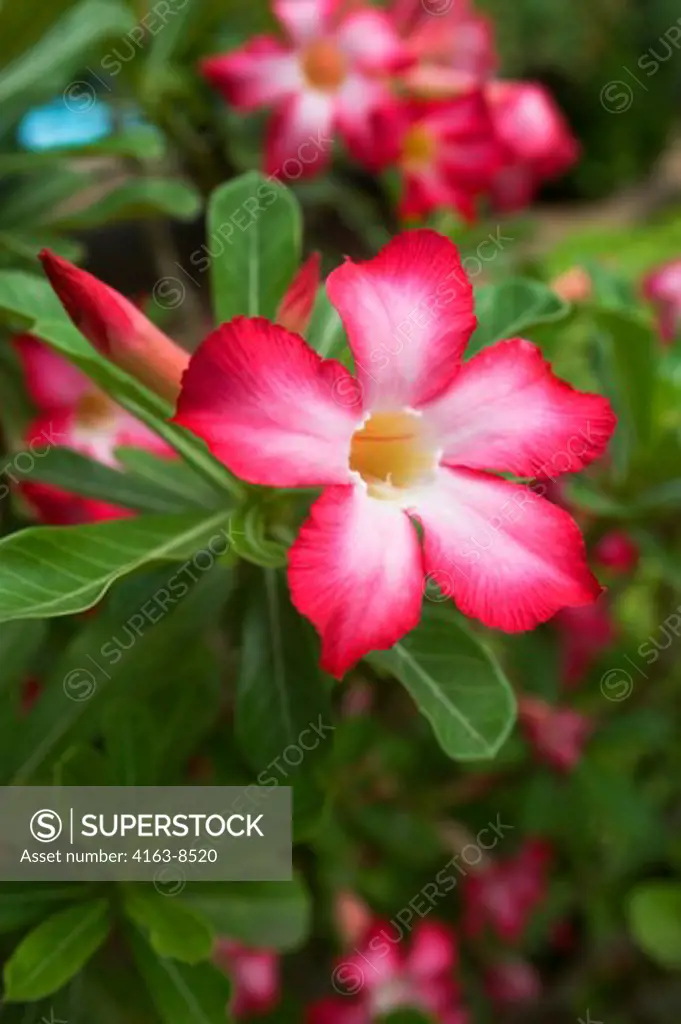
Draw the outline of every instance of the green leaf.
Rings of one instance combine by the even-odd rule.
[[[50,915],[56,906],[74,903],[88,898],[94,887],[83,883],[40,883],[2,882],[0,886],[0,933],[6,933],[25,928]]]
[[[515,719],[515,701],[512,688],[494,657],[481,641],[465,628],[453,611],[443,607],[427,608],[420,625],[402,641],[386,652],[374,652],[366,658],[371,664],[394,674],[409,691],[420,710],[429,721],[442,748],[452,759],[465,761],[493,758],[508,737]]]
[[[308,342],[315,351],[324,358],[333,358],[340,359],[347,354],[347,341],[343,324],[337,311],[330,301],[326,292],[325,285],[321,285],[317,293],[310,323],[306,333]]]
[[[242,505],[234,511],[231,521],[231,538],[235,552],[239,557],[265,568],[273,568],[285,566],[287,559],[287,546],[267,536],[266,509],[260,503]]]
[[[663,880],[643,883],[630,893],[627,911],[630,931],[638,944],[651,958],[661,965],[669,969],[681,969],[681,883]]]
[[[46,625],[43,621],[25,620],[0,625],[0,692],[4,692],[16,682],[23,682],[29,673],[46,635]]]
[[[183,220],[191,220],[198,216],[202,206],[201,196],[193,186],[178,180],[149,178],[126,181],[95,201],[85,208],[70,214],[56,214],[49,222],[52,228],[69,231],[89,229],[117,221],[160,216]]]
[[[170,957],[192,965],[210,958],[215,936],[213,929],[197,912],[175,899],[159,894],[153,887],[129,886],[124,891],[124,905],[126,914],[135,924],[146,932],[150,945],[160,957]]]
[[[271,180],[256,172],[250,172],[219,187],[212,195],[208,203],[206,255],[194,264],[201,271],[210,266],[214,310],[217,323],[223,323],[238,315],[266,317],[273,320],[286,288],[299,266],[301,253],[301,215],[296,201],[288,189],[275,180]]]
[[[229,512],[223,511],[210,516],[200,512],[171,516],[147,516],[72,527],[33,527],[0,539],[0,621],[59,616],[82,611],[97,603],[115,580],[146,564],[162,561],[182,561],[212,543],[213,547],[205,551],[214,559],[228,549]]]
[[[57,649],[45,680],[44,691],[30,714],[18,722],[5,748],[0,748],[0,766],[3,780],[15,785],[59,782],[62,763],[69,761],[78,745],[101,743],[103,722],[112,723],[146,699],[158,716],[158,707],[176,706],[177,695],[191,688],[214,694],[220,682],[216,651],[208,644],[230,594],[230,577],[220,565],[199,574],[191,563],[180,568],[169,565],[165,582],[157,589],[149,606],[139,603],[125,609],[110,607],[108,601],[79,629],[69,644]],[[117,751],[108,763],[112,771],[119,771],[110,784],[127,785],[141,766],[139,759]],[[156,759],[164,739],[154,733],[150,741]],[[154,783],[168,780],[169,770],[153,779]]]
[[[0,315],[11,328],[30,329],[32,334],[44,341],[75,365],[133,415],[146,424],[178,452],[188,463],[217,489],[235,495],[243,494],[243,486],[209,452],[203,441],[168,421],[172,410],[168,404],[115,366],[102,358],[67,318],[58,300],[46,280],[25,273],[9,271],[0,273]]]
[[[11,955],[4,969],[5,1000],[9,1002],[38,1000],[58,990],[78,972],[104,942],[110,930],[110,917],[108,900],[99,900],[80,904],[54,914],[27,935]]]
[[[108,0],[84,0],[76,4],[48,29],[37,43],[7,66],[0,75],[0,104],[4,110],[11,102],[26,105],[42,97],[49,97],[92,59],[100,44],[109,39],[122,37],[136,24],[132,13],[124,4]]]
[[[144,979],[161,1021],[165,1024],[225,1024],[231,1019],[226,1010],[231,994],[231,985],[227,977],[211,964],[185,965],[169,959],[160,958],[146,943],[138,933],[130,934],[130,944],[138,970]]]
[[[620,419],[620,430],[625,429],[632,434],[632,440],[640,446],[647,444],[651,438],[656,387],[659,343],[648,324],[634,314],[620,310],[600,308],[591,308],[590,314],[598,329],[605,358],[606,383],[610,384],[608,391]]]
[[[192,505],[212,509],[224,507],[224,492],[209,484],[190,466],[179,460],[170,460],[153,454],[143,449],[120,447],[115,452],[117,458],[124,468],[128,469],[134,478],[142,478],[156,490],[183,502],[185,507]]]
[[[245,757],[257,775],[261,785],[291,785],[293,789],[294,823],[298,828],[321,811],[324,795],[314,778],[312,769],[328,751],[333,728],[327,685],[319,670],[316,646],[307,625],[291,605],[283,575],[267,569],[260,572],[249,596],[243,623],[242,646],[235,707],[235,737]]]
[[[484,285],[476,290],[476,311],[478,325],[467,350],[468,356],[500,340],[521,336],[532,340],[532,328],[562,320],[569,315],[571,307],[557,296],[550,288],[534,280],[518,278],[506,280],[498,285]]]
[[[69,448],[52,447],[34,459],[24,474],[13,469],[14,476],[53,485],[71,493],[108,502],[141,512],[152,513],[166,513],[181,512],[197,507],[190,488],[181,494],[160,488],[157,484],[142,477],[124,473]],[[217,503],[214,499],[213,509]]]
[[[311,923],[311,901],[302,879],[295,874],[291,882],[234,882],[214,883],[210,882],[188,883],[178,899],[200,914],[212,924],[217,934],[228,935],[248,946],[273,948],[282,952],[301,947],[308,937]]]

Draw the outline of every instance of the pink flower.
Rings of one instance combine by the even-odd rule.
[[[408,948],[401,944],[388,925],[376,921],[366,936],[364,943],[350,955],[342,958],[333,972],[333,987],[344,995],[323,999],[309,1007],[306,1016],[306,1024],[368,1024],[399,1008],[411,1008],[425,1011],[440,1024],[466,1024],[468,1016],[460,1004],[459,987],[453,975],[457,962],[457,950],[454,935],[445,925],[436,922],[420,921],[414,928]]]
[[[68,315],[75,325],[101,354],[155,392],[171,401],[178,396],[181,376],[188,362],[188,354],[170,339],[124,296],[95,277],[48,250],[44,250],[39,254],[45,273]]]
[[[415,62],[405,72],[405,82],[417,94],[433,97],[439,95],[449,96],[477,88],[496,71],[497,62],[492,27],[489,20],[475,11],[467,0],[392,0],[391,17]]]
[[[633,540],[628,533],[622,530],[612,530],[603,536],[595,546],[593,553],[595,558],[598,563],[609,568],[618,573],[630,573],[636,568],[639,558],[639,551],[638,546]]]
[[[489,925],[503,942],[515,943],[520,939],[533,912],[546,896],[547,888],[547,872],[551,857],[550,847],[543,840],[533,839],[526,842],[514,857],[493,861],[465,879],[463,891],[464,903],[464,931],[471,938],[481,933],[485,925]]]
[[[495,178],[492,195],[495,206],[503,211],[515,211],[529,205],[542,181],[561,175],[575,163],[579,154],[579,145],[566,121],[548,91],[537,83],[496,80],[486,86],[486,95],[491,108],[497,136],[505,152],[504,165]]]
[[[400,211],[403,218],[421,218],[438,208],[456,209],[466,220],[473,221],[476,213],[475,199],[490,187],[494,174],[499,169],[501,152],[496,141],[487,105],[481,92],[477,91],[454,99],[431,101],[413,101],[402,106],[390,127],[382,134],[390,139],[393,147],[387,162],[395,162],[402,172],[404,188]]]
[[[106,465],[117,467],[115,449],[120,446],[138,447],[163,456],[174,455],[172,449],[147,427],[115,403],[80,371],[48,346],[30,335],[22,335],[13,340],[24,370],[28,391],[41,412],[26,430],[25,443],[35,454],[57,447],[70,448]],[[68,525],[128,516],[134,514],[123,507],[96,499],[86,498],[47,484],[31,481],[30,477],[21,483],[20,489],[44,522],[56,525]]]
[[[281,982],[280,983],[279,957],[276,952],[264,949],[252,949],[228,938],[222,938],[217,941],[213,956],[215,963],[232,979],[234,987],[231,1004],[232,1015],[238,1019],[244,1019],[268,1012],[279,1003]]]
[[[578,608],[567,608],[558,613],[553,621],[559,632],[562,650],[562,668],[563,680],[566,686],[574,686],[582,681],[598,657],[614,643],[617,637],[617,631],[611,616],[607,601],[603,598],[590,605]]]
[[[485,988],[492,1001],[499,1006],[506,1006],[532,1003],[540,997],[542,990],[542,984],[539,974],[532,964],[520,958],[508,958],[496,962],[485,974]]]
[[[472,291],[454,244],[433,231],[406,232],[387,245],[375,259],[359,264],[348,261],[328,277],[327,291],[343,320],[355,360],[357,378],[337,361],[320,359],[299,337],[263,319],[236,318],[210,334],[194,354],[184,378],[175,421],[202,437],[216,457],[247,482],[274,487],[324,487],[289,554],[289,584],[295,607],[313,622],[322,638],[322,665],[338,678],[370,650],[389,648],[419,622],[424,579],[437,582],[462,610],[488,626],[512,632],[534,628],[562,607],[588,604],[601,590],[588,568],[580,530],[566,512],[522,486],[492,474],[503,472],[540,477],[556,451],[572,453],[565,471],[576,471],[603,453],[616,421],[605,397],[577,392],[553,376],[538,347],[518,338],[490,347],[463,364],[461,358],[475,325]],[[576,436],[589,439],[576,448],[567,442]],[[411,519],[423,530],[422,545]]]
[[[310,321],[320,280],[320,253],[313,253],[299,270],[284,296],[278,309],[276,319],[279,324],[292,332],[304,335]]]
[[[237,51],[203,60],[202,72],[236,109],[248,111],[264,107],[275,108],[268,132],[266,166],[269,173],[297,178],[319,173],[329,161],[334,137],[339,134],[357,159],[370,162],[375,141],[374,119],[378,111],[395,103],[385,77],[408,60],[406,52],[387,14],[362,4],[344,5],[340,0],[273,0],[273,10],[287,37],[285,43],[271,36],[254,38]]]
[[[666,344],[671,344],[674,340],[681,324],[681,259],[677,258],[658,267],[649,273],[644,279],[642,288],[644,297],[655,306],[658,316],[658,327],[661,338]]]
[[[562,771],[568,771],[575,767],[581,758],[584,746],[593,729],[593,723],[585,716],[573,710],[555,708],[541,700],[522,696],[519,702],[519,720],[527,739],[531,743],[540,759]]]

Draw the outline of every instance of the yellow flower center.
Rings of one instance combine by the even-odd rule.
[[[302,69],[309,85],[321,91],[331,92],[336,90],[344,81],[347,75],[347,62],[345,56],[332,41],[321,39],[310,44],[302,55]]]
[[[114,404],[106,394],[93,386],[91,390],[84,393],[77,402],[76,409],[76,417],[79,425],[86,428],[93,428],[100,427],[111,418],[114,408]]]
[[[375,497],[391,497],[391,489],[405,489],[421,481],[436,465],[435,453],[423,435],[420,418],[417,414],[401,410],[401,412],[375,412],[352,437],[350,451],[350,469],[359,473],[368,486],[369,493]]]
[[[402,161],[405,166],[419,169],[429,166],[435,157],[437,146],[437,141],[429,129],[424,124],[415,124],[407,133],[402,144]]]

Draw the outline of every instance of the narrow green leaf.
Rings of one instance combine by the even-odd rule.
[[[40,883],[2,882],[0,886],[0,933],[6,933],[26,928],[35,922],[49,917],[56,907],[63,906],[87,899],[95,887],[81,883]]]
[[[484,285],[476,290],[476,311],[478,326],[466,351],[469,356],[483,348],[500,340],[521,336],[532,340],[532,327],[557,322],[567,317],[571,307],[557,296],[550,288],[534,280],[518,278],[511,278],[497,285]]]
[[[146,932],[151,947],[161,957],[168,957],[190,964],[200,963],[210,958],[215,936],[213,929],[197,912],[177,900],[158,893],[152,886],[128,886],[124,892],[124,905],[126,914],[135,924]]]
[[[165,1024],[224,1024],[232,1019],[226,1011],[231,994],[231,985],[227,977],[211,964],[187,965],[159,957],[147,944],[137,931],[130,935],[130,944],[138,970],[144,979],[161,1021]]]
[[[307,625],[291,606],[284,577],[274,570],[266,569],[260,573],[249,595],[243,626],[241,661],[236,694],[235,719],[235,735],[245,757],[256,773],[261,785],[293,785],[294,821],[297,827],[315,817],[322,808],[324,796],[314,777],[312,768],[328,751],[333,729],[327,685],[318,667],[318,655]]]
[[[75,5],[47,30],[38,42],[6,67],[0,75],[0,104],[4,107],[14,102],[26,104],[42,96],[48,97],[89,61],[99,45],[110,38],[120,38],[136,25],[133,15],[126,5],[112,0],[84,0]],[[76,103],[76,93],[71,93],[71,102]]]
[[[273,320],[279,303],[300,262],[301,250],[301,217],[298,205],[290,191],[274,179],[268,179],[256,172],[250,172],[219,187],[212,195],[208,203],[206,252],[195,265],[200,271],[210,266],[215,317],[217,323],[225,322],[238,315],[266,317]]]
[[[630,930],[638,945],[656,962],[669,969],[681,969],[681,883],[667,880],[645,882],[632,891],[629,897],[627,912]]]
[[[104,942],[110,930],[110,917],[108,900],[99,900],[76,905],[51,916],[26,936],[10,957],[4,968],[5,1001],[36,1001],[57,991],[78,972]]]
[[[68,492],[108,502],[141,512],[152,513],[169,513],[186,511],[197,506],[192,499],[191,491],[186,491],[183,497],[177,492],[166,492],[154,482],[146,480],[142,477],[127,474],[68,448],[52,447],[33,460],[25,475],[13,470],[18,478],[24,477],[33,482],[37,481],[55,486]]]
[[[319,289],[316,297],[312,315],[306,335],[310,345],[322,358],[332,358],[341,359],[348,354],[346,337],[344,328],[338,312],[330,302],[324,284]]]
[[[454,760],[480,760],[494,757],[510,733],[515,717],[515,701],[512,688],[491,652],[471,633],[463,627],[455,613],[446,607],[426,608],[423,620],[417,628],[389,651],[371,653],[367,660],[378,668],[392,672],[409,691],[420,710],[429,721],[443,750]]]
[[[626,426],[639,446],[644,446],[651,438],[659,356],[659,343],[650,326],[629,311],[600,308],[591,308],[590,314],[598,329],[606,360],[605,371],[612,385],[610,396],[621,420],[620,429]]]
[[[202,202],[200,195],[194,187],[183,181],[147,178],[127,181],[97,199],[85,208],[70,214],[56,214],[49,222],[52,228],[68,231],[89,229],[117,221],[160,216],[192,221],[200,213]]]
[[[147,516],[72,527],[34,527],[0,539],[0,621],[59,616],[85,610],[97,602],[115,580],[146,564],[162,561],[180,561],[206,548],[213,560],[228,549],[229,513],[224,511],[207,517],[203,511],[172,516]]]

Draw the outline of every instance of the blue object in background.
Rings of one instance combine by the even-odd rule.
[[[107,101],[98,99],[88,82],[74,83],[82,88],[80,92],[62,96],[45,105],[32,109],[21,121],[17,130],[17,140],[22,148],[32,151],[44,151],[93,144],[114,133],[114,119],[111,106]],[[145,123],[137,111],[131,111],[117,119],[126,126],[137,125]]]

